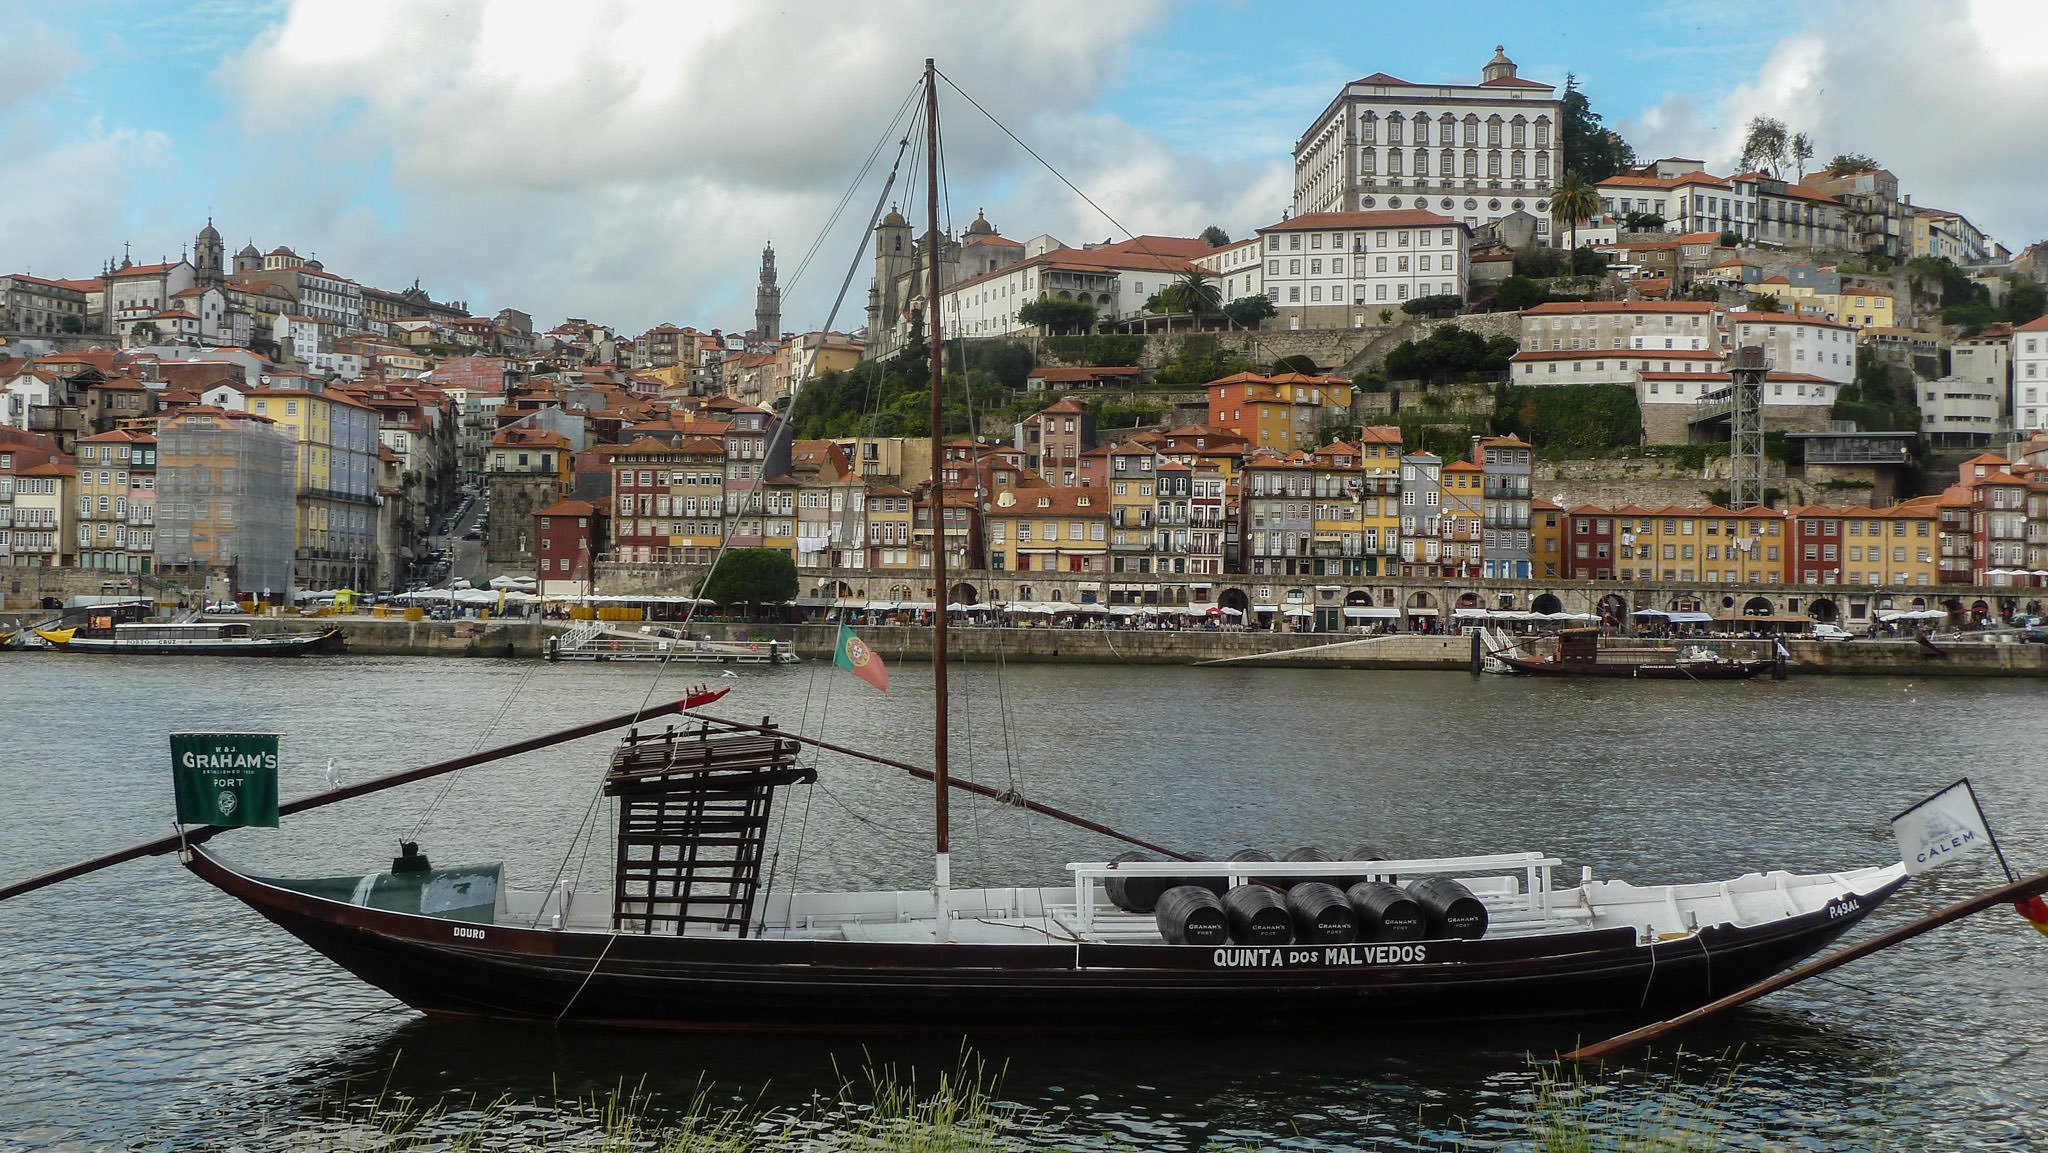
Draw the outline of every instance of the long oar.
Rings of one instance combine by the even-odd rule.
[[[1160,846],[1087,818],[986,785],[948,776],[947,783],[951,788],[1014,805],[1176,860],[1193,860],[1190,855]],[[906,762],[791,732],[776,727],[723,719],[699,713],[701,719],[742,731],[751,731],[791,739],[800,743],[900,770],[926,781],[934,780],[936,775],[932,770]]]
[[[289,815],[463,769],[467,767],[530,752],[602,732],[678,713],[714,702],[729,689],[692,691],[684,699],[652,706],[478,752],[296,799],[279,805],[279,816]],[[134,859],[176,851],[181,845],[203,842],[222,829],[206,826],[135,845],[0,888],[0,901]]]
[[[1770,977],[1679,1016],[1633,1030],[1610,1039],[1563,1054],[1561,1060],[1578,1061],[1598,1060],[1650,1043],[1674,1031],[1904,941],[1961,918],[2002,903],[2020,901],[2048,891],[2048,873],[2041,873],[1953,904],[1843,950]]]

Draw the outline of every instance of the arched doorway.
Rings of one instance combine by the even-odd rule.
[[[1597,606],[1597,612],[1603,626],[1617,626],[1628,620],[1629,607],[1626,598],[1617,593],[1609,593],[1601,598]]]
[[[1433,632],[1440,626],[1440,609],[1433,597],[1429,593],[1417,591],[1408,597],[1404,610],[1409,626],[1416,631]]]
[[[967,605],[978,604],[978,592],[975,586],[965,581],[952,586],[948,596],[949,602]]]
[[[1743,606],[1743,614],[1749,616],[1764,616],[1771,615],[1774,611],[1774,606],[1768,598],[1760,596],[1749,598]]]
[[[1246,593],[1240,588],[1231,587],[1223,589],[1219,595],[1218,602],[1220,607],[1235,610],[1240,616],[1249,609],[1249,599]]]
[[[1538,594],[1531,602],[1530,607],[1531,612],[1546,614],[1555,614],[1562,611],[1562,602],[1556,595],[1549,593]]]
[[[1808,615],[1818,622],[1823,623],[1833,623],[1839,619],[1840,611],[1837,605],[1832,600],[1825,598],[1817,598],[1808,604]]]
[[[1979,599],[1973,602],[1968,612],[1974,621],[1981,623],[1991,612],[1990,606],[1983,600]]]

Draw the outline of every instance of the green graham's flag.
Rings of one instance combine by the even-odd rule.
[[[180,733],[170,735],[177,816],[179,823],[220,826],[278,827],[278,735],[272,734]]]
[[[888,691],[888,670],[879,655],[858,638],[846,624],[842,623],[838,630],[833,659],[836,665],[883,691]]]

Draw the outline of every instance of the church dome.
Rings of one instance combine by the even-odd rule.
[[[236,254],[238,258],[253,258],[260,259],[262,254],[258,250],[252,242],[247,244]]]
[[[978,209],[976,218],[970,223],[965,232],[970,236],[983,235],[993,235],[996,231],[990,223],[985,219],[985,210]]]
[[[893,204],[888,214],[882,219],[881,227],[908,227],[908,221],[897,209]]]
[[[199,232],[198,237],[201,241],[212,241],[218,243],[221,239],[220,233],[215,228],[210,218],[204,228]]]

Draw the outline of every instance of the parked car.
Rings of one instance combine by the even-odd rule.
[[[482,534],[480,529],[473,527],[463,535],[463,539],[469,541],[477,541],[481,539]]]
[[[1837,625],[1824,623],[1814,625],[1812,633],[1813,639],[1829,641],[1844,641],[1853,639],[1854,635],[1847,630]]]
[[[229,615],[244,613],[241,605],[232,601],[218,601],[206,603],[204,611],[211,614]]]

